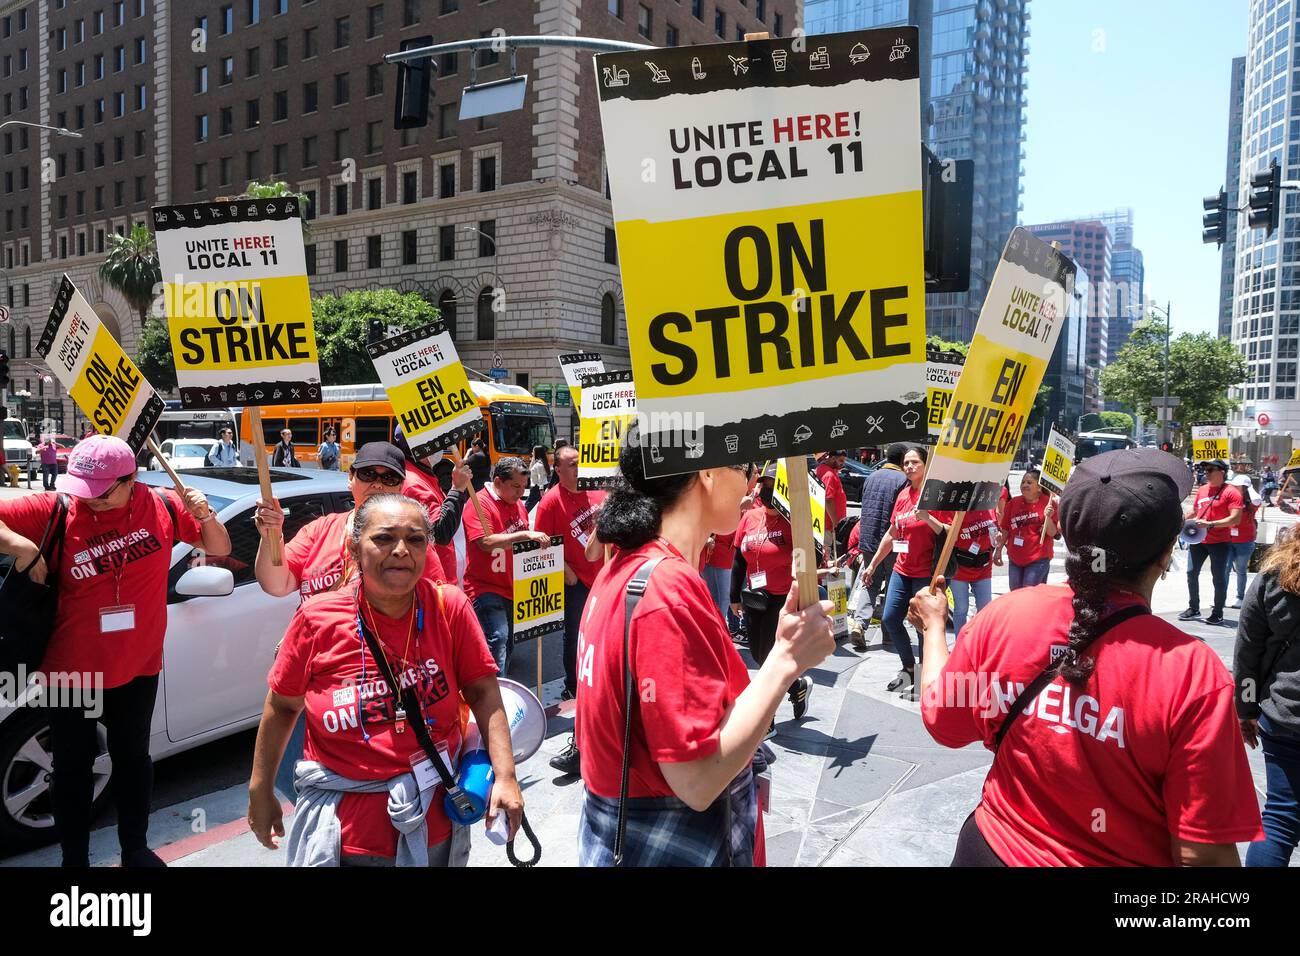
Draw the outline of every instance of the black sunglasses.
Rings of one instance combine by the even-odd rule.
[[[742,472],[744,474],[746,482],[750,481],[752,479],[755,469],[754,464],[751,462],[743,464],[738,464],[727,466]]]
[[[377,481],[386,487],[400,487],[404,481],[404,476],[394,471],[388,470],[382,473],[378,472],[374,467],[362,467],[352,471],[358,481],[367,484],[372,484]]]

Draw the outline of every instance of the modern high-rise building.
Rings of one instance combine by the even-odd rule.
[[[1230,199],[1235,193],[1240,179],[1246,57],[1235,57],[1232,62],[1231,71],[1225,183],[1225,188]],[[1235,269],[1237,245],[1237,232],[1230,216],[1225,242],[1221,250],[1221,274],[1219,304],[1218,333],[1221,338],[1231,337],[1233,310]]]
[[[238,195],[250,180],[282,180],[308,196],[312,235],[306,255],[313,294],[374,288],[418,293],[441,308],[467,367],[508,369],[507,381],[531,388],[563,381],[555,356],[562,352],[600,350],[611,368],[628,366],[627,340],[591,53],[559,48],[518,50],[517,68],[531,77],[523,109],[472,120],[459,119],[460,92],[474,74],[479,83],[510,76],[512,56],[492,49],[445,54],[436,62],[431,123],[420,130],[393,129],[395,67],[382,61],[404,41],[427,34],[445,42],[493,35],[584,35],[666,46],[741,40],[747,31],[786,35],[799,25],[801,0],[548,0],[482,3],[477,0],[239,0],[190,4],[145,0],[0,0],[0,125],[18,120],[74,129],[79,140],[11,123],[0,131],[0,293],[15,315],[0,339],[10,355],[14,387],[53,401],[39,412],[70,432],[77,416],[35,352],[60,277],[67,272],[130,354],[138,347],[140,321],[120,295],[97,277],[109,236],[146,221],[150,206]],[[556,416],[560,434],[568,434],[568,412]]]
[[[1297,400],[1297,370],[1300,363],[1300,194],[1288,191],[1284,196],[1278,228],[1268,237],[1263,229],[1250,229],[1246,214],[1235,214],[1228,219],[1237,234],[1231,338],[1249,362],[1246,383],[1231,392],[1243,404],[1229,424],[1260,425],[1271,430],[1300,433],[1300,404]],[[1251,0],[1244,74],[1239,178],[1229,188],[1229,205],[1244,208],[1248,203],[1250,178],[1276,161],[1282,168],[1282,180],[1300,179],[1300,107],[1291,95],[1291,50],[1300,26],[1300,6],[1274,0]]]
[[[1086,365],[1097,372],[1107,364],[1109,353],[1109,320],[1111,311],[1112,251],[1112,236],[1106,225],[1096,218],[1030,225],[1025,227],[1047,242],[1058,241],[1063,252],[1088,271],[1090,279],[1087,307]],[[1084,412],[1100,411],[1100,403],[1094,389],[1090,391]]]
[[[975,175],[971,254],[971,282],[969,292],[927,295],[927,330],[946,339],[969,341],[1002,250],[1020,212],[1026,80],[1030,11],[1026,0],[805,0],[804,21],[810,35],[913,23],[921,27],[923,78],[923,138],[939,158],[973,159]]]
[[[1098,214],[1094,218],[1107,227],[1112,239],[1109,300],[1107,363],[1114,361],[1127,343],[1135,323],[1142,318],[1145,307],[1145,274],[1143,254],[1133,243],[1134,229],[1132,208],[1127,207]],[[1106,401],[1104,405],[1105,410],[1132,411],[1114,402]]]

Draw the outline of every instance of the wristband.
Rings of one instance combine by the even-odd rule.
[[[214,509],[209,508],[208,513],[202,517],[197,519],[201,522],[205,522],[216,517],[216,513]]]

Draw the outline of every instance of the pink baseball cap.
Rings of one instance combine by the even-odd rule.
[[[57,490],[82,498],[96,498],[108,490],[116,480],[134,474],[137,469],[136,457],[127,443],[121,439],[113,436],[95,434],[80,441],[69,454],[66,474],[59,476],[56,481]]]

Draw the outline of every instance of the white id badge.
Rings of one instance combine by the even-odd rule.
[[[1230,529],[1230,536],[1235,537],[1239,537],[1239,530],[1236,526]]]
[[[1014,545],[1018,547],[1024,546],[1024,539],[1021,537],[1017,537],[1013,539]]]
[[[105,634],[131,630],[135,629],[135,609],[133,604],[101,608],[100,613],[100,633]]]
[[[761,589],[766,587],[766,571],[758,571],[750,575],[749,580],[749,587],[754,590]]]
[[[419,789],[423,791],[441,785],[442,781],[436,769],[427,755],[421,751],[411,756],[410,761]],[[454,771],[449,760],[447,747],[444,742],[438,742],[437,747],[438,752],[450,774],[454,776]]]
[[[577,535],[577,539],[580,544],[584,549],[588,546],[589,542],[589,537],[584,533],[579,532]]]
[[[972,542],[968,549],[969,553],[976,555],[978,555],[980,551],[980,544],[977,542]]]
[[[907,554],[909,551],[909,542],[905,540],[895,539],[892,544],[892,552],[898,554]]]

